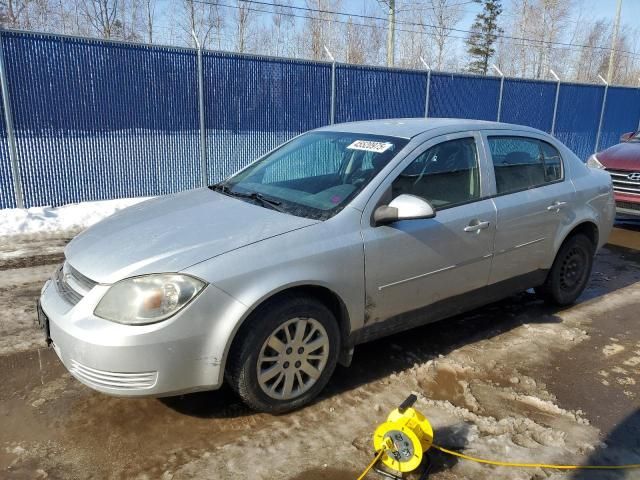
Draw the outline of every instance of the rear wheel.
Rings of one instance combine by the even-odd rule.
[[[287,296],[275,300],[262,307],[248,322],[247,327],[243,328],[230,353],[227,370],[227,378],[232,387],[247,405],[256,410],[272,413],[281,413],[298,408],[308,403],[324,388],[336,366],[339,349],[339,332],[336,319],[328,308],[313,298]]]
[[[543,285],[536,288],[536,292],[548,302],[553,304],[562,306],[572,304],[583,292],[587,284],[591,272],[595,250],[594,246],[589,238],[581,234],[576,234],[567,239],[560,249]]]

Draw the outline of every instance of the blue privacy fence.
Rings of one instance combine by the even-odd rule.
[[[0,33],[0,79],[3,85],[0,106],[0,208],[62,204],[82,201],[164,194],[219,181],[296,134],[331,123],[394,117],[456,117],[495,120],[528,125],[554,134],[585,160],[595,150],[616,144],[621,133],[637,129],[640,116],[640,89],[468,75],[339,64],[204,51],[172,47],[150,46],[55,35],[4,31]],[[204,105],[202,116],[199,107],[200,86]]]

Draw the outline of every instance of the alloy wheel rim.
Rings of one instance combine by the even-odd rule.
[[[304,318],[296,317],[285,322],[275,329],[265,341],[258,356],[257,367],[257,376],[260,387],[265,394],[272,398],[280,400],[288,400],[296,398],[305,393],[318,381],[326,365],[329,354],[329,339],[326,330],[320,322],[312,318]]]

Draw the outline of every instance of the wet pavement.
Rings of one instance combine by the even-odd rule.
[[[635,461],[640,450],[640,225],[631,223],[616,227],[607,247],[598,255],[590,284],[578,305],[561,311],[544,305],[532,293],[524,293],[465,315],[358,347],[351,368],[339,368],[320,401],[302,411],[278,417],[250,412],[228,389],[162,399],[119,399],[94,392],[70,377],[51,349],[43,348],[40,333],[29,323],[40,286],[60,257],[66,239],[22,241],[18,253],[0,261],[0,308],[0,378],[0,479],[145,478],[151,479],[206,478],[340,479],[355,478],[370,456],[369,436],[391,407],[412,391],[420,394],[420,407],[433,419],[437,438],[448,444],[470,445],[482,454],[546,455],[553,460],[558,451],[571,461]],[[543,469],[498,475],[435,456],[435,479],[489,478],[606,478],[579,474],[557,474]],[[628,472],[607,478],[640,478],[640,472]],[[0,245],[0,252],[10,252],[11,245]]]

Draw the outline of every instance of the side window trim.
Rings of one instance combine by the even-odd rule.
[[[482,144],[485,151],[486,165],[486,170],[485,174],[491,176],[491,193],[485,198],[494,198],[514,194],[563,182],[566,180],[566,173],[565,160],[561,152],[561,149],[557,147],[542,135],[535,132],[527,132],[516,130],[508,130],[484,130],[480,132]],[[525,139],[533,140],[537,142],[547,144],[557,152],[560,162],[561,174],[559,179],[541,184],[502,193],[498,193],[494,165],[489,140],[492,137],[515,137]],[[544,164],[545,155],[540,148]]]
[[[452,142],[471,139],[473,143],[473,147],[475,156],[475,166],[477,178],[477,188],[479,189],[478,196],[463,201],[453,202],[438,206],[433,204],[434,199],[422,197],[423,198],[431,203],[436,211],[441,211],[475,202],[481,199],[482,191],[480,177],[480,156],[477,141],[473,134],[468,136],[462,136],[458,138],[443,141],[435,144],[423,150],[421,154],[417,156],[414,162],[424,155],[430,152],[435,148],[447,143]],[[392,187],[393,189],[393,184],[402,174],[407,169],[404,169],[392,183]],[[418,180],[422,179],[426,173],[423,170]],[[405,168],[409,168],[414,163],[412,162]]]
[[[416,145],[378,184],[367,200],[362,212],[362,222],[367,225],[373,225],[372,220],[373,211],[380,205],[385,202],[385,194],[390,193],[393,181],[416,159],[428,149],[438,144],[451,140],[465,138],[474,138],[478,157],[480,184],[480,197],[468,203],[477,202],[491,198],[493,194],[491,179],[488,173],[490,165],[489,155],[480,130],[467,130],[464,131],[435,136],[428,132],[423,133],[414,139],[419,141],[421,136],[425,140]]]

